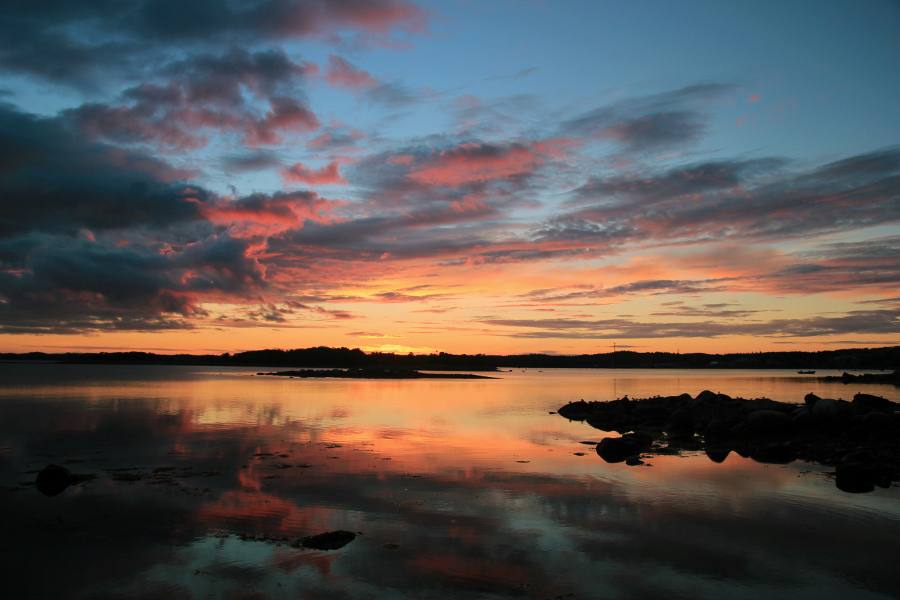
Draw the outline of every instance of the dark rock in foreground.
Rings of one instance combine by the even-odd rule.
[[[608,402],[573,402],[558,409],[558,414],[571,420],[585,421],[597,429],[625,434],[620,437],[606,437],[597,444],[597,454],[608,463],[641,464],[641,456],[679,453],[686,450],[704,451],[713,462],[723,462],[731,451],[762,463],[785,464],[798,459],[836,467],[835,478],[838,488],[850,492],[871,491],[875,486],[886,487],[894,481],[900,481],[900,404],[870,394],[857,394],[851,402],[808,395],[799,403],[778,402],[763,398],[748,400],[705,391],[692,398],[689,394],[635,400],[624,398]]]
[[[418,371],[405,369],[304,369],[299,370],[272,372],[261,372],[256,375],[297,377],[295,378],[345,378],[368,379],[409,379],[430,378],[453,379],[497,379],[493,377],[464,373],[422,373]]]

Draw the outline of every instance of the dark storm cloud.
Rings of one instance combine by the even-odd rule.
[[[330,203],[311,191],[252,195],[231,200],[175,178],[188,176],[147,155],[79,138],[65,117],[41,118],[0,105],[0,273],[0,331],[7,333],[133,329],[150,330],[191,327],[185,319],[205,316],[200,304],[207,299],[243,298],[268,288],[264,267],[254,258],[250,241],[231,234],[223,224],[238,219],[241,223],[301,227],[304,219],[319,219]]]
[[[735,90],[733,86],[721,84],[706,84],[686,87],[672,92],[622,101],[590,111],[562,123],[561,128],[563,135],[578,137],[590,137],[617,141],[628,152],[642,152],[682,146],[697,140],[706,132],[708,116],[702,105]]]
[[[184,185],[171,181],[190,175],[170,167],[162,161],[137,152],[125,151],[103,144],[85,142],[75,135],[64,119],[45,119],[22,113],[5,106],[0,106],[0,203],[3,207],[0,217],[0,237],[35,231],[73,232],[81,228],[96,230],[120,228],[139,224],[158,227],[200,218],[197,204],[188,200]],[[192,196],[203,198],[202,192],[193,190]]]
[[[208,44],[257,43],[262,40],[279,40],[308,37],[323,38],[345,31],[355,32],[364,39],[391,41],[391,31],[424,32],[428,16],[424,10],[403,0],[196,0],[189,2],[177,0],[46,0],[39,2],[24,0],[5,0],[0,6],[0,65],[10,70],[36,75],[50,80],[84,86],[97,85],[111,71],[125,70],[134,73],[146,70],[148,56],[162,56],[167,45],[187,49]]]
[[[189,317],[203,314],[196,301],[208,293],[240,294],[265,287],[264,271],[254,258],[249,257],[247,241],[220,234],[189,244],[177,251],[164,244],[122,244],[59,236],[34,234],[0,242],[0,330],[13,333],[21,323],[31,323],[30,327],[55,329],[75,320],[90,329],[144,328],[147,324],[172,323],[175,315]]]

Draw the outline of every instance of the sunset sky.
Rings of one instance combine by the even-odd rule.
[[[809,1],[391,0],[6,0],[0,4],[0,352],[140,350],[201,353],[326,345],[401,352],[577,354],[632,350],[739,352],[900,345],[900,3],[888,0]]]

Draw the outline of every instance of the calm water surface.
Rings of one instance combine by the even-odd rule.
[[[849,399],[860,390],[900,401],[896,387],[826,383],[788,371],[534,370],[498,373],[496,380],[313,380],[255,377],[255,369],[0,364],[0,564],[6,597],[17,598],[559,598],[659,599],[706,598],[900,598],[900,488],[850,495],[838,490],[820,465],[765,465],[733,455],[719,465],[700,454],[651,458],[644,467],[605,464],[584,441],[600,440],[605,433],[549,413],[567,402],[715,391],[731,395],[799,402],[806,393]],[[284,544],[239,539],[241,533],[298,537],[339,529],[363,533],[347,546],[335,551],[296,550]],[[30,485],[37,470],[52,462],[98,478],[47,498]]]

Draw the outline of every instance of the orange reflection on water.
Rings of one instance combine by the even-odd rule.
[[[864,497],[843,495],[815,469],[802,465],[764,465],[732,454],[720,465],[700,453],[645,458],[652,467],[605,463],[590,445],[609,434],[549,413],[572,399],[598,399],[640,388],[664,394],[751,385],[748,378],[653,377],[612,380],[591,372],[515,373],[493,381],[390,381],[298,380],[249,376],[250,371],[148,371],[114,372],[115,381],[38,382],[5,408],[1,441],[29,461],[71,461],[73,470],[98,474],[97,480],[31,506],[33,489],[0,496],[11,514],[26,515],[25,525],[7,524],[13,539],[25,540],[51,527],[112,520],[137,540],[155,526],[162,558],[140,575],[151,578],[166,568],[192,592],[182,596],[262,594],[277,598],[290,583],[290,597],[391,595],[417,597],[480,595],[552,597],[576,588],[581,596],[649,597],[691,589],[698,580],[726,597],[729,585],[766,587],[759,573],[785,578],[783,564],[799,565],[793,572],[827,574],[834,589],[849,593],[861,575],[890,590],[897,578],[877,566],[879,557],[892,557],[900,527],[895,488]],[[338,529],[364,533],[340,551],[309,551],[236,537],[241,533],[298,537]],[[796,397],[807,385],[767,381],[761,387]],[[620,577],[620,572],[653,574],[660,588],[648,591],[641,577]],[[34,466],[17,463],[5,485]],[[75,572],[82,547],[72,534],[77,553],[67,553]],[[134,481],[113,478],[116,473],[136,473]],[[813,598],[805,581],[790,583]],[[66,519],[46,523],[53,509]],[[207,588],[217,582],[232,589]]]

